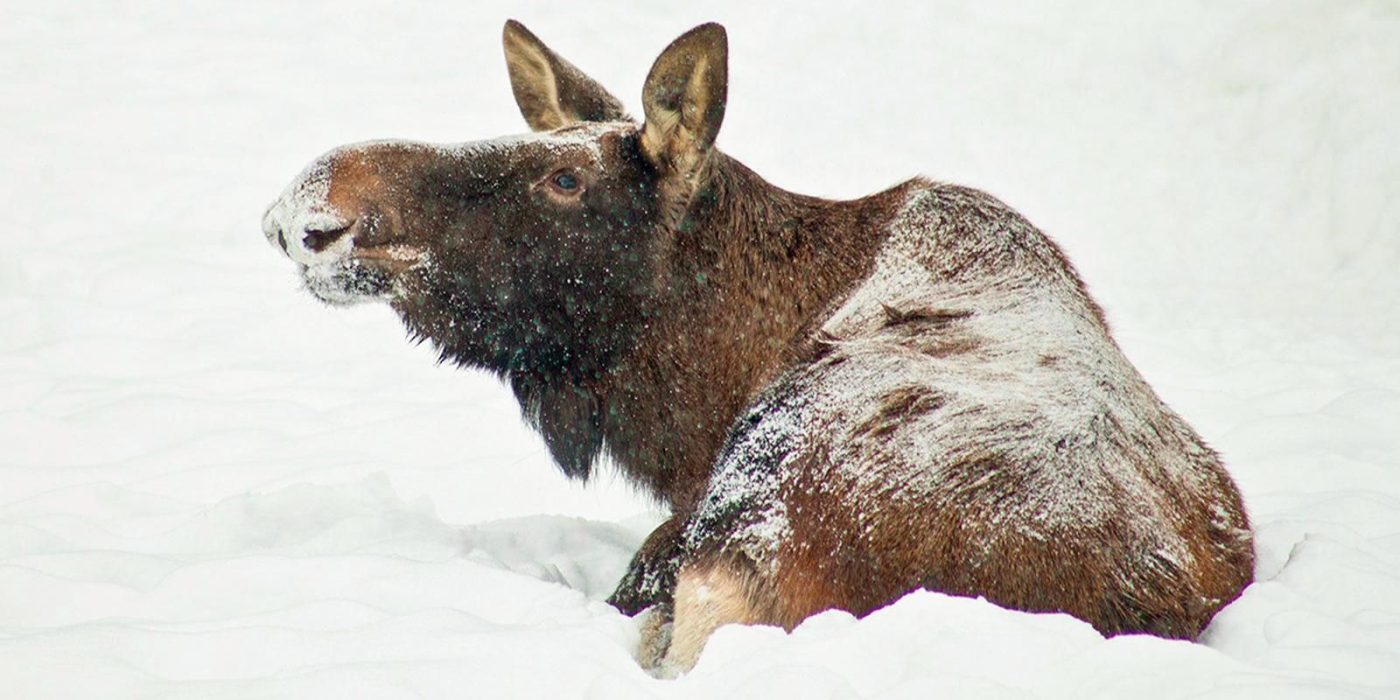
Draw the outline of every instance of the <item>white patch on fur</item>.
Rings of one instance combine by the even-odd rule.
[[[602,161],[601,138],[604,134],[624,128],[636,129],[630,122],[586,122],[568,125],[557,130],[548,132],[531,132],[439,147],[445,155],[467,158],[480,154],[529,146],[544,146],[550,153],[563,154],[582,148],[596,164]]]
[[[747,593],[749,587],[746,575],[720,564],[699,571],[693,568],[683,569],[678,576],[675,597],[675,616],[670,628],[669,647],[661,664],[650,670],[660,678],[673,678],[693,668],[708,639],[715,630],[726,624],[746,624],[753,621],[754,615]]]
[[[831,412],[876,402],[902,386],[927,387],[944,401],[936,416],[893,434],[907,463],[854,476],[861,480],[901,485],[889,495],[916,500],[946,485],[935,465],[956,462],[955,451],[978,447],[967,443],[986,435],[1009,463],[1040,465],[1021,501],[1001,504],[999,520],[1033,537],[1045,538],[1060,525],[1089,526],[1123,510],[1121,498],[1111,499],[1084,482],[1110,480],[1139,510],[1141,524],[1160,523],[1160,492],[1124,463],[1095,457],[1068,458],[1054,454],[1055,439],[1068,438],[1093,443],[1095,421],[1109,414],[1129,433],[1143,426],[1143,418],[1165,410],[1108,337],[1069,278],[977,279],[970,283],[947,282],[931,272],[928,260],[942,248],[934,236],[961,233],[940,222],[928,191],[913,194],[896,221],[871,275],[822,328],[867,360],[842,364],[823,385],[829,392],[812,400]],[[886,306],[898,309],[932,309],[972,313],[957,322],[957,334],[977,341],[976,351],[941,355],[907,352],[885,332]],[[1003,426],[1033,422],[1035,439],[1018,438]],[[1184,548],[1173,548],[1166,558],[1179,561],[1189,556]],[[1027,246],[1050,245],[1037,235],[1025,239]]]
[[[686,539],[694,546],[719,535],[722,549],[746,553],[761,573],[770,572],[776,552],[792,536],[783,495],[802,485],[823,489],[787,466],[819,445],[829,453],[816,460],[836,470],[825,479],[843,483],[832,497],[850,500],[832,511],[849,514],[854,532],[868,534],[871,521],[900,522],[957,490],[972,494],[990,479],[1015,477],[1015,497],[994,502],[970,495],[968,543],[988,557],[1007,536],[1035,542],[1082,536],[1113,519],[1127,526],[1121,549],[1085,556],[1112,556],[1128,589],[1141,572],[1166,567],[1194,570],[1193,554],[1175,529],[1167,494],[1152,481],[1160,478],[1196,494],[1215,494],[1213,459],[1191,430],[1161,402],[1121,354],[1047,238],[987,195],[930,185],[913,193],[894,221],[872,271],[822,326],[848,360],[805,375],[791,396],[759,399],[721,458]],[[857,426],[880,417],[885,405],[900,392],[929,397],[937,408],[899,416],[876,438],[857,439]],[[943,311],[950,319],[935,328],[890,325],[890,311]],[[977,249],[972,263],[995,262],[957,278],[955,255],[970,245]],[[975,465],[987,458],[1004,468],[952,479],[948,465]],[[907,516],[881,519],[878,509],[893,509]],[[961,342],[964,346],[939,352],[936,344]]]
[[[345,226],[350,222],[332,208],[327,200],[330,189],[330,174],[329,157],[323,156],[312,163],[287,187],[277,201],[270,206],[263,218],[264,232],[270,243],[282,250],[278,240],[279,232],[286,242],[285,253],[296,262],[310,266],[338,259],[348,253],[352,243],[344,236],[319,254],[304,245],[303,239],[307,230],[332,230]]]
[[[1053,255],[1051,244],[1037,233],[1018,239],[1027,261],[996,275],[976,275],[972,282],[952,282],[935,273],[939,252],[957,246],[930,238],[945,235],[996,235],[982,229],[973,234],[948,224],[932,193],[923,190],[910,196],[877,260],[873,273],[822,327],[857,358],[834,368],[820,384],[812,418],[825,425],[836,412],[870,416],[897,389],[916,386],[939,396],[938,411],[910,417],[888,436],[897,459],[874,468],[867,462],[849,476],[864,493],[881,493],[908,506],[928,502],[928,495],[951,487],[938,465],[955,464],[980,451],[991,452],[1025,476],[1020,498],[999,503],[976,528],[989,546],[998,532],[1013,532],[1043,541],[1126,515],[1136,541],[1161,543],[1155,556],[1187,568],[1192,554],[1175,532],[1165,531],[1167,505],[1160,489],[1104,437],[1108,430],[1130,435],[1154,432],[1148,418],[1167,415],[1170,419],[1154,421],[1185,431],[1117,349],[1067,272],[1042,262]],[[971,352],[920,353],[886,329],[887,307],[902,310],[933,309],[970,315],[956,320],[954,333],[977,344]],[[1181,453],[1156,457],[1173,480],[1194,481],[1196,467]],[[1018,221],[993,221],[995,227],[1016,226]],[[1195,444],[1190,435],[1182,435],[1183,444]],[[866,508],[885,501],[871,497]]]
[[[718,527],[728,532],[727,545],[741,552],[766,574],[772,574],[778,546],[792,535],[786,504],[780,493],[791,460],[802,452],[807,428],[802,410],[805,406],[800,401],[797,405],[762,409],[761,420],[721,455],[696,514],[688,523],[685,540],[694,543],[718,534],[709,530]],[[770,455],[785,455],[777,465],[768,464]],[[731,514],[738,514],[743,523],[737,528],[730,521]]]

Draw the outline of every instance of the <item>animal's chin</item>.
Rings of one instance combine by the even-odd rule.
[[[312,266],[300,266],[305,287],[317,298],[330,305],[345,306],[369,302],[390,301],[396,294],[396,284],[402,274],[425,263],[428,257],[420,251],[400,246],[357,250],[354,254],[336,261]]]
[[[336,306],[346,306],[369,302],[387,301],[393,296],[394,275],[382,267],[354,259],[322,265],[301,267],[301,273],[306,289],[322,302]]]

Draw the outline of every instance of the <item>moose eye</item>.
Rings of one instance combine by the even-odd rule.
[[[576,195],[581,189],[582,184],[580,178],[572,171],[567,169],[554,172],[548,179],[549,186],[558,194],[569,196]]]

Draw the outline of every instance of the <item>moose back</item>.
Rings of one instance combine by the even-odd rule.
[[[862,615],[919,588],[988,599],[1013,609],[1072,613],[1106,634],[1137,632],[1191,639],[1252,580],[1253,541],[1239,493],[1213,451],[1157,397],[1111,339],[1103,315],[1058,247],[1016,212],[983,192],[918,178],[860,200],[832,201],[781,191],[714,147],[727,102],[727,38],[722,27],[708,23],[683,34],[659,55],[644,84],[640,124],[602,87],[512,20],[503,33],[514,96],[533,134],[447,146],[385,141],[340,147],[314,161],[267,211],[262,222],[268,240],[296,263],[310,292],[331,305],[384,300],[447,360],[504,376],[564,473],[585,480],[604,452],[633,481],[669,505],[673,515],[646,540],[610,601],[627,614],[652,609],[640,653],[644,665],[680,671],[693,665],[711,631],[726,623],[794,625],[832,607]]]

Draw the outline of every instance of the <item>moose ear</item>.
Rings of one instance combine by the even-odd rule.
[[[519,22],[507,20],[503,32],[503,41],[508,70],[517,104],[530,127],[536,131],[545,131],[580,122],[626,120],[628,116],[620,102],[595,81],[553,52]]]
[[[660,169],[688,180],[695,177],[712,147],[724,116],[727,96],[727,33],[720,24],[708,23],[692,29],[675,40],[658,57],[645,82],[643,92],[645,119],[641,140],[642,151]]]

